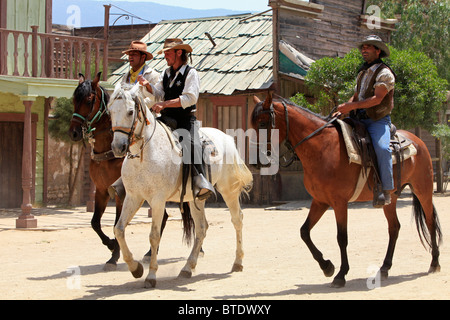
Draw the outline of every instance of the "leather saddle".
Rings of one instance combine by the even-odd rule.
[[[363,123],[353,118],[346,118],[342,120],[353,129],[351,134],[352,144],[355,148],[360,158],[360,163],[364,170],[370,169],[370,168],[374,169],[374,188],[373,186],[374,197],[378,192],[382,192],[381,181],[378,168],[378,164],[376,155],[370,136]],[[393,163],[399,164],[411,156],[415,154],[416,151],[412,142],[412,141],[397,131],[395,125],[391,125],[391,137],[390,146],[393,158]],[[401,190],[401,165],[397,165],[397,180],[398,184],[396,193],[400,196]]]

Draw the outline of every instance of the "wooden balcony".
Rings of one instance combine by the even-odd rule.
[[[18,77],[48,78],[59,79],[78,79],[78,73],[84,73],[88,79],[100,71],[107,70],[108,64],[108,39],[102,39],[86,38],[43,33],[38,33],[38,26],[32,26],[30,32],[11,30],[0,28],[0,75],[6,75]],[[107,80],[108,73],[103,71],[103,80]]]

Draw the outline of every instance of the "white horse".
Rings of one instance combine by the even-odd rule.
[[[165,130],[146,106],[142,98],[141,87],[138,83],[129,90],[117,86],[108,107],[111,117],[114,134],[112,149],[117,157],[128,155],[122,166],[122,179],[127,192],[120,218],[114,229],[115,235],[121,249],[124,260],[135,279],[143,276],[143,267],[138,261],[134,260],[125,240],[125,228],[146,199],[152,209],[152,226],[150,235],[151,255],[149,273],[145,281],[145,287],[156,287],[156,272],[158,268],[157,255],[160,242],[160,230],[166,201],[180,202],[182,164],[179,150],[174,146]],[[236,255],[232,271],[243,271],[242,225],[243,215],[239,201],[242,193],[250,191],[253,181],[252,175],[240,156],[232,137],[215,128],[201,128],[200,133],[209,136],[219,153],[208,159],[211,166],[212,183],[222,195],[230,211],[232,222],[236,231]],[[194,201],[189,177],[185,201],[189,203],[195,226],[195,239],[191,254],[180,273],[184,277],[192,277],[192,271],[196,266],[198,257],[208,226],[204,211],[205,201]]]

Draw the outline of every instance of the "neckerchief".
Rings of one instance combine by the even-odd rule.
[[[145,63],[141,68],[136,71],[133,71],[133,69],[130,70],[130,83],[135,84],[136,84],[137,80],[137,77],[142,74],[143,74],[144,70]]]

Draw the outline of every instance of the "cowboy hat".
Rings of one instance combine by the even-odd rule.
[[[370,35],[365,38],[365,40],[360,43],[359,43],[358,47],[361,51],[362,46],[367,44],[372,45],[381,50],[380,57],[381,58],[390,56],[390,51],[388,47],[382,40],[379,36],[374,35]]]
[[[191,46],[187,44],[184,44],[182,40],[177,38],[172,38],[174,39],[166,39],[164,45],[163,49],[158,52],[158,54],[160,54],[166,51],[173,49],[186,50],[187,53],[192,53],[193,50]]]
[[[137,51],[142,53],[146,55],[146,61],[153,59],[153,55],[147,51],[147,46],[145,43],[138,41],[132,41],[128,50],[121,52],[124,54],[130,55],[128,54],[133,51]]]

